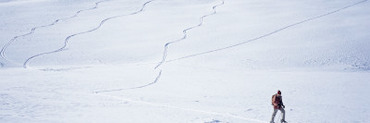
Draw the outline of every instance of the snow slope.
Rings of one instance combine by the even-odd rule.
[[[280,88],[286,106],[287,122],[366,122],[370,120],[370,99],[366,98],[369,92],[370,46],[369,36],[370,4],[367,0],[334,0],[330,1],[318,0],[303,0],[299,1],[285,0],[278,1],[264,0],[104,0],[97,1],[71,0],[55,0],[51,1],[35,0],[0,0],[0,44],[1,48],[0,67],[0,122],[168,122],[183,122],[206,123],[229,122],[235,123],[256,122],[269,122],[272,113],[271,96]]]

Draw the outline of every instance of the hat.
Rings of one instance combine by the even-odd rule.
[[[281,94],[281,91],[279,89],[277,93],[280,94]]]

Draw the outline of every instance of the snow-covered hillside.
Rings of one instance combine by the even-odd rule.
[[[279,88],[282,92],[288,122],[311,123],[322,122],[368,122],[370,118],[370,100],[367,95],[370,91],[370,33],[370,3],[366,0],[302,0],[298,1],[288,0],[273,1],[269,0],[102,0],[0,0],[0,79],[0,122],[144,122],[216,123],[221,122],[241,123],[250,122],[269,122],[272,114],[271,97]]]

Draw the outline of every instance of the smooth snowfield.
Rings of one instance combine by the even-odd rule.
[[[299,1],[287,0],[276,1],[266,0],[106,0],[95,1],[74,0],[0,0],[0,123],[26,122],[30,123],[68,122],[167,123],[269,123],[272,114],[271,97],[279,88],[282,92],[283,100],[286,107],[286,120],[291,123],[352,122],[364,123],[370,121],[370,100],[368,95],[370,91],[370,28],[370,3],[366,0],[303,0]],[[278,123],[279,113],[274,121]]]

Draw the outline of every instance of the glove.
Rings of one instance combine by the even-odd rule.
[[[282,105],[283,108],[285,108],[285,105]]]

